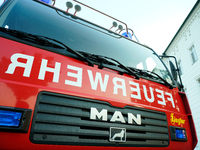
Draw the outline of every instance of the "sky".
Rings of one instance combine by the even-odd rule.
[[[127,23],[128,28],[131,28],[141,44],[145,44],[153,49],[160,55],[163,53],[176,33],[187,16],[197,1],[198,0],[122,0],[77,0],[83,3],[108,15],[122,22],[115,21],[119,24],[118,25],[122,24],[125,29],[125,27],[121,22]],[[81,5],[81,11],[76,13],[76,15],[108,29],[111,27],[114,20],[110,18],[104,16],[91,10]],[[55,6],[63,10],[67,10],[66,3],[68,1],[72,2],[74,6],[78,3],[73,0],[56,0]],[[69,9],[69,13],[74,13],[75,11],[74,7]],[[117,30],[117,26],[116,28],[112,28],[114,32]],[[4,1],[0,0],[0,4]]]

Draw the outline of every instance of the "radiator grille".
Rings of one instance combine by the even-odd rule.
[[[46,92],[41,92],[38,96],[33,119],[32,124],[30,138],[33,143],[47,144],[68,145],[77,145],[100,146],[109,146],[140,147],[165,147],[169,145],[169,141],[168,128],[167,121],[165,113],[143,109],[135,107],[127,106],[123,108],[112,107],[109,103],[95,100],[52,93]],[[127,113],[137,114],[141,114],[142,120],[142,125],[113,122],[115,123],[109,121],[115,111],[120,111],[123,115],[126,122],[128,122]],[[126,128],[126,142],[119,143],[111,142],[109,140],[109,131],[110,127]],[[100,112],[103,108],[108,110],[108,121],[96,120],[90,120],[90,107],[96,107]]]

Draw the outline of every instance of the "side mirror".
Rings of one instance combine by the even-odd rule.
[[[176,68],[173,63],[169,60],[169,66],[167,65],[165,65],[169,67],[170,67],[170,68],[172,75],[173,79],[175,80],[176,84],[178,87],[180,91],[184,91],[184,88],[182,87],[184,87],[182,83],[181,77],[179,71],[177,61],[175,56],[170,56],[164,55],[160,56],[162,58],[160,59],[165,58],[173,58],[175,62],[176,66]],[[178,78],[179,76],[179,79],[180,83],[178,83]],[[177,76],[178,74],[178,77]]]
[[[177,81],[177,71],[173,63],[169,60],[169,63],[172,75],[175,81]]]

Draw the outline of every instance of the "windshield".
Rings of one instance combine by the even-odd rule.
[[[88,22],[66,13],[65,12],[41,3],[42,2],[27,0],[14,0],[10,5],[0,16],[0,27],[9,28],[7,29],[17,30],[25,32],[36,35],[40,35],[55,39],[63,43],[71,48],[75,50],[89,53],[99,55],[106,56],[114,59],[118,61],[124,65],[128,67],[135,68],[143,70],[147,70],[156,73],[169,83],[172,81],[168,71],[154,51],[135,42],[117,34]]]

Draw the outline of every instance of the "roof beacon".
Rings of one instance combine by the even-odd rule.
[[[51,4],[52,0],[39,0],[41,1],[48,4]]]
[[[123,32],[122,35],[128,38],[132,39],[131,33],[129,31],[127,35],[127,32]]]

